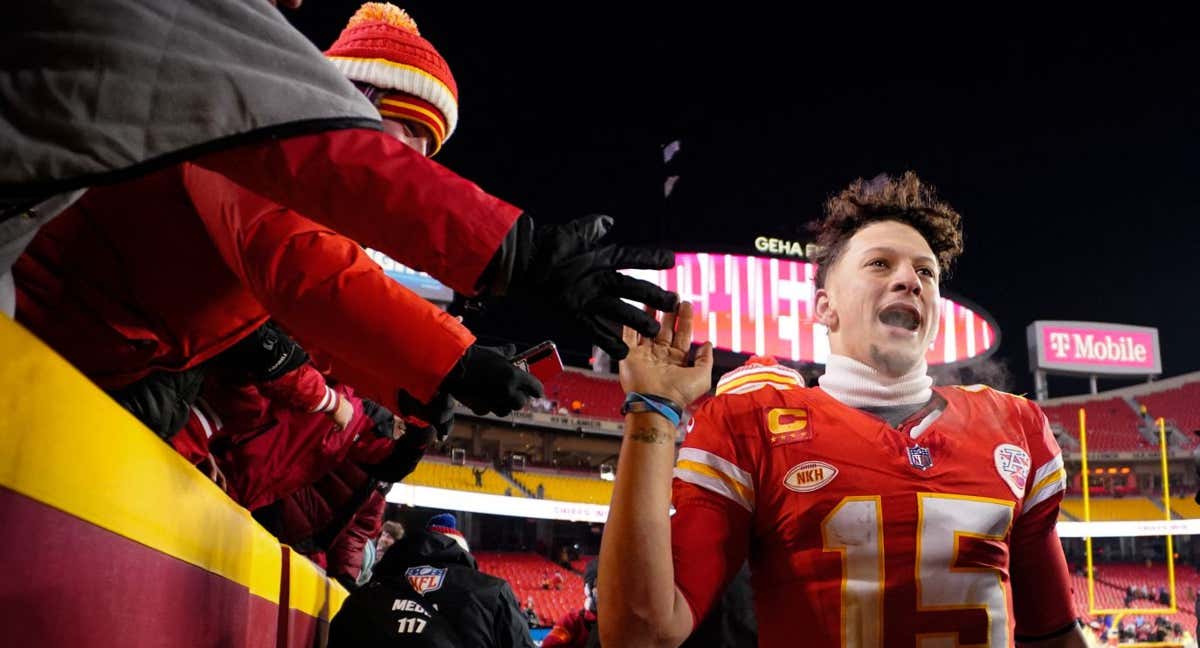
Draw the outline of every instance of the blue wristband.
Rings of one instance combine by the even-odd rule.
[[[635,392],[630,392],[627,396],[621,409],[621,414],[653,412],[661,415],[669,421],[673,427],[679,427],[683,413],[674,407],[665,399]]]

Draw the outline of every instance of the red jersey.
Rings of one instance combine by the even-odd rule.
[[[1034,638],[1066,629],[1075,619],[1067,567],[1054,527],[1065,483],[1062,456],[1041,410],[1030,401],[981,386],[936,388],[931,402],[895,429],[878,417],[838,402],[819,388],[776,387],[718,396],[702,407],[691,421],[675,468],[673,542],[676,582],[699,622],[745,558],[750,558],[761,646],[794,646],[800,637],[807,646],[903,647],[973,645],[997,648],[1013,645],[1015,637]]]

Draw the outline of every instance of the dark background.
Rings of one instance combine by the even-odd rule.
[[[1025,348],[1025,327],[1035,319],[1095,320],[1160,327],[1164,377],[1200,369],[1200,347],[1192,339],[1200,320],[1195,303],[1200,127],[1199,41],[1182,15],[995,13],[882,13],[859,5],[842,14],[786,11],[756,2],[717,5],[629,3],[469,3],[440,1],[402,3],[450,64],[460,88],[461,124],[438,161],[532,213],[539,222],[562,222],[592,212],[616,216],[615,237],[624,242],[749,252],[755,234],[801,239],[824,199],[856,177],[915,170],[964,214],[967,250],[945,289],[966,297],[996,318],[1004,339],[995,359],[1006,363],[1018,392],[1032,391]],[[548,314],[516,312],[500,307],[467,319],[484,340],[511,338],[527,345],[553,336],[572,365],[587,362],[588,340]],[[321,48],[328,47],[359,2],[309,0],[288,17]],[[662,199],[662,145],[678,138],[684,147],[669,172],[682,176],[669,202]],[[1051,382],[1052,395],[1084,391],[1084,380],[1060,378]],[[544,324],[532,332],[530,317]]]

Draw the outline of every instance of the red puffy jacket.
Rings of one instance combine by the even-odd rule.
[[[376,437],[373,431],[374,422],[363,413],[362,403],[346,385],[333,386],[334,391],[353,405],[355,415],[345,429],[338,430],[329,416],[295,409],[269,401],[252,386],[232,387],[225,385],[216,385],[205,391],[205,399],[222,419],[223,427],[215,435],[211,445],[221,470],[226,476],[228,493],[238,503],[250,510],[257,509],[310,485],[345,460],[358,441],[365,445],[386,444],[389,440]]]
[[[398,388],[426,401],[474,338],[456,321],[387,277],[355,242],[196,166],[184,165],[117,186],[97,188],[43,230],[16,268],[19,285],[19,319],[103,387],[118,388],[157,370],[183,370],[212,357],[264,322],[269,312],[307,346],[330,361],[335,375],[381,402],[390,404]],[[358,239],[410,264],[432,271],[460,291],[469,292],[519,212],[444,170],[429,175],[428,161],[397,143],[379,165],[407,180],[406,172],[429,184],[425,190],[402,181],[392,191],[381,185],[381,169],[361,170],[361,165],[331,170],[328,185],[352,188],[354,200],[325,200],[309,186],[293,185],[291,200],[313,200],[313,210],[341,221]],[[277,146],[241,149],[220,154],[225,163],[245,153],[247,164],[278,165],[279,151],[327,146],[339,135],[370,132],[348,131],[295,138]],[[406,198],[431,212],[417,215],[397,207]],[[365,138],[367,145],[386,148],[386,140]],[[268,190],[280,190],[277,177],[263,183]],[[378,213],[393,209],[390,219]]]
[[[362,464],[347,459],[316,482],[285,497],[270,506],[256,510],[255,515],[278,539],[322,565],[331,576],[347,576],[351,582],[358,578],[364,547],[378,535],[382,526],[386,502],[379,488],[383,483],[371,476]]]
[[[326,553],[326,569],[329,576],[345,581],[356,582],[361,574],[365,555],[365,545],[374,541],[381,533],[386,507],[385,494],[376,489],[359,508],[349,524],[335,539]]]
[[[475,295],[481,275],[520,214],[522,210],[482,191],[478,186],[417,153],[394,138],[376,131],[354,129],[323,132],[217,152],[194,160],[193,164],[222,174],[255,193],[298,212],[392,258],[429,273],[462,294]]]

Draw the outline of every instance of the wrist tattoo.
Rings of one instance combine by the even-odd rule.
[[[661,444],[667,442],[673,438],[669,434],[656,430],[652,427],[647,427],[643,428],[639,427],[627,434],[626,437],[632,440],[650,444]]]

